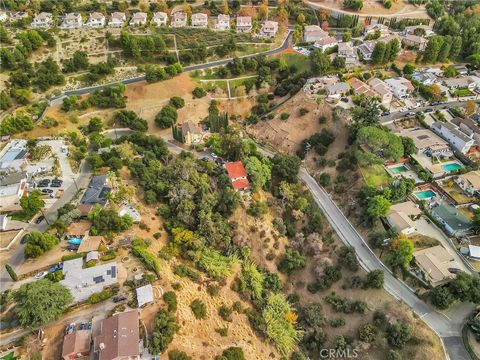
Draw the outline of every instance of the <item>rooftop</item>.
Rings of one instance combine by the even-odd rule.
[[[412,129],[405,129],[401,131],[399,135],[410,138],[413,140],[416,147],[419,150],[425,149],[437,145],[448,146],[448,143],[430,130],[422,128],[416,128]]]
[[[472,140],[471,138],[464,133],[454,125],[448,122],[436,122],[431,126],[439,129],[443,127],[447,129],[451,134],[465,142],[468,142]]]
[[[465,231],[471,228],[471,223],[462,213],[457,210],[454,206],[446,204],[442,204],[433,208],[432,211],[439,217],[451,228],[455,231]]]
[[[103,236],[94,236],[86,235],[82,240],[77,250],[78,253],[94,251],[98,250],[98,249],[104,238]]]
[[[152,285],[148,283],[148,285],[143,286],[136,289],[136,293],[138,305],[139,308],[146,304],[154,302],[153,289]]]
[[[232,179],[245,178],[247,175],[246,171],[241,161],[237,161],[235,162],[229,162],[225,164],[225,167],[227,171],[229,178]]]
[[[18,172],[10,173],[0,177],[0,185],[1,187],[13,185],[17,185],[23,180],[26,178],[26,172],[24,171],[20,171],[22,172]]]
[[[455,264],[454,260],[448,252],[440,245],[438,245],[433,247],[417,251],[413,254],[416,261],[418,265],[431,279],[433,283],[444,281],[446,279],[450,279],[454,278],[454,274],[450,273],[448,270],[449,267],[454,267],[453,264]]]
[[[70,358],[78,353],[87,353],[90,351],[91,333],[89,330],[77,330],[72,333],[65,335],[63,342],[62,353],[62,358]]]

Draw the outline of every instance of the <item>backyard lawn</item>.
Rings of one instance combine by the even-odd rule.
[[[452,95],[458,97],[465,97],[474,95],[473,92],[466,88],[461,88],[463,89],[458,89],[452,92]]]
[[[388,175],[383,166],[379,164],[364,167],[360,167],[361,174],[364,180],[367,185],[377,188],[382,185],[387,185],[390,179],[389,175]]]

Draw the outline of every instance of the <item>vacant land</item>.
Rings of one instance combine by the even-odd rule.
[[[373,16],[384,15],[396,15],[399,17],[422,18],[428,18],[426,11],[424,6],[415,6],[410,4],[405,0],[393,1],[390,9],[386,9],[381,1],[373,0],[363,0],[363,8],[359,11],[354,11],[343,6],[343,1],[329,0],[313,0],[308,3],[320,6],[320,7],[334,11],[337,9],[355,13]]]

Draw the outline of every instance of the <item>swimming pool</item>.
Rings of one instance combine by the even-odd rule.
[[[397,174],[402,173],[408,171],[408,168],[404,165],[399,165],[401,166],[393,167],[389,168],[389,169],[393,174]]]
[[[456,163],[450,163],[441,166],[444,171],[450,172],[454,170],[458,169],[462,167],[460,164]]]
[[[436,194],[436,193],[430,189],[426,189],[428,190],[419,191],[414,193],[414,194],[418,199],[423,200],[427,200],[437,195]]]
[[[68,244],[69,243],[73,245],[80,245],[82,240],[79,238],[72,238],[68,240]]]

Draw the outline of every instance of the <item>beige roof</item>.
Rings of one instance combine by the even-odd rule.
[[[68,227],[67,235],[81,236],[85,235],[85,233],[89,231],[91,227],[91,223],[88,221],[81,221],[73,223]]]
[[[182,131],[182,132],[185,136],[187,133],[196,134],[201,134],[202,132],[201,128],[196,124],[192,122],[187,121],[187,122],[182,123],[181,127]]]
[[[125,312],[116,314],[101,321],[101,334],[95,337],[94,346],[95,351],[98,351],[98,360],[102,360],[121,359],[131,357],[139,356],[139,335],[138,314],[137,309]]]
[[[402,212],[392,211],[387,216],[388,222],[398,231],[402,231],[409,228],[413,227],[413,223],[411,219],[404,213]]]
[[[478,171],[472,171],[468,173],[460,175],[459,174],[459,178],[465,179],[467,181],[475,188],[480,188],[480,171],[476,170]]]
[[[69,359],[71,355],[75,355],[78,353],[88,353],[90,349],[91,334],[89,330],[77,330],[70,334],[65,335],[63,343],[62,352],[62,357],[65,359]]]
[[[448,268],[455,264],[454,260],[441,244],[433,247],[417,251],[413,254],[416,261],[418,265],[430,278],[433,283],[439,282],[449,278],[453,278],[455,276],[449,272]]]
[[[337,39],[334,37],[330,37],[332,36],[324,38],[316,41],[315,44],[318,45],[322,46],[324,45],[328,45],[332,44],[337,43]]]
[[[422,214],[422,212],[420,209],[414,202],[410,201],[406,201],[404,202],[395,204],[390,207],[391,211],[402,212],[409,216],[416,216]]]
[[[370,88],[367,84],[356,78],[353,78],[349,80],[349,85],[354,89],[356,93],[360,94],[364,94],[368,96],[373,96],[373,97],[377,96],[377,93]]]
[[[391,92],[389,89],[388,85],[383,81],[377,78],[373,78],[367,81],[367,84],[371,86],[373,90],[382,96],[386,95],[387,94],[391,94]]]
[[[399,135],[406,137],[408,137],[412,139],[417,149],[425,149],[429,147],[436,146],[434,145],[448,146],[448,143],[430,130],[422,128],[416,128],[412,129],[405,129],[401,131]]]
[[[103,240],[103,236],[90,236],[88,235],[83,238],[77,251],[78,253],[85,252],[96,251],[100,245]]]

